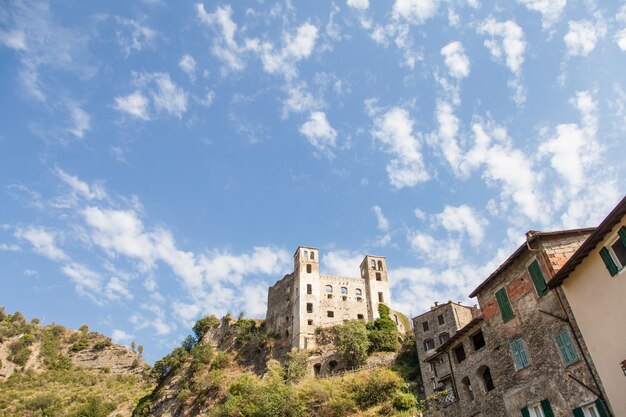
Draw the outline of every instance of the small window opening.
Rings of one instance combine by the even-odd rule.
[[[313,325],[313,321],[312,319],[308,319],[307,322],[307,323],[309,326]]]
[[[432,339],[426,339],[424,342],[424,350],[427,351],[434,349],[435,345],[434,340]]]
[[[347,301],[347,296],[343,295],[345,296],[342,296],[342,300],[345,301]]]
[[[329,369],[332,374],[336,368],[338,364],[337,361],[333,360],[332,359],[329,363]]]
[[[358,296],[362,296],[362,290],[357,288],[355,291],[355,295]]]
[[[285,337],[289,337],[289,332],[288,329],[285,333]]]
[[[307,303],[307,313],[312,313],[313,311],[313,303]]]
[[[485,366],[481,369],[479,369],[480,374],[483,380],[484,385],[487,392],[491,391],[495,388],[489,367]]]
[[[357,319],[362,320],[364,319],[364,315],[362,314],[357,314]]]
[[[372,269],[376,269],[376,264],[374,260],[371,260],[371,267]]]
[[[333,295],[331,294],[327,294],[327,298],[330,299],[334,298],[333,297]]]
[[[303,257],[304,259],[308,259],[308,251],[305,250],[303,253]]]
[[[346,287],[341,287],[340,292],[341,290],[341,294],[348,294],[348,288]]]
[[[315,363],[313,367],[315,376],[318,376],[320,374],[321,370],[321,363]]]
[[[380,272],[376,272],[375,277],[376,275],[376,281],[380,281],[382,280],[381,275],[381,273]]]
[[[307,284],[307,294],[312,294],[312,284]]]
[[[362,302],[363,300],[363,298],[361,297],[357,297],[357,302]]]
[[[478,350],[485,346],[486,345],[482,330],[481,330],[474,334],[471,338],[472,342],[474,349],[474,350]]]
[[[327,317],[332,318],[334,317],[334,311],[327,311]]]
[[[463,362],[466,358],[466,355],[463,344],[454,349],[454,353],[456,357],[457,363],[459,363]]]
[[[315,254],[312,250],[310,253],[310,259],[313,260],[315,259]]]
[[[442,344],[446,342],[450,337],[448,332],[444,332],[438,335],[440,344]]]
[[[330,285],[326,285],[325,287],[325,291],[328,293],[332,293],[333,291],[333,287]]]
[[[474,401],[474,395],[469,377],[463,377],[462,382],[466,396],[468,397],[470,401]]]
[[[312,268],[311,264],[307,264],[306,269],[307,273],[311,273],[312,272]]]
[[[441,315],[438,315],[438,324],[441,325],[445,324],[445,319],[443,314],[439,314]]]
[[[429,330],[429,323],[426,321],[422,323],[424,333],[425,332]]]
[[[384,302],[383,294],[382,292],[378,292],[378,301],[382,303],[383,302]]]
[[[378,263],[378,270],[382,270],[381,271],[383,270],[383,265],[381,260],[379,260]]]

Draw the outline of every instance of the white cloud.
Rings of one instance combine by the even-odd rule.
[[[350,7],[360,10],[365,10],[369,8],[369,0],[347,0],[347,5]]]
[[[468,56],[465,54],[464,49],[461,43],[457,41],[448,44],[441,49],[441,53],[448,68],[448,70],[451,76],[457,78],[464,78],[468,76],[470,71],[470,62]]]
[[[413,24],[421,24],[435,15],[437,11],[438,3],[434,0],[395,0],[392,11],[393,17],[397,19],[402,18]]]
[[[204,98],[199,101],[203,106],[209,107],[212,105],[215,98],[215,92],[211,90],[208,90]]]
[[[57,235],[56,233],[40,227],[28,226],[26,229],[18,228],[15,233],[15,237],[28,241],[32,245],[35,252],[49,259],[57,261],[65,260],[68,258],[64,251],[57,247],[56,243]]]
[[[169,74],[165,73],[156,73],[152,75],[157,86],[157,90],[152,92],[152,96],[155,107],[157,111],[164,111],[179,118],[186,112],[187,108],[188,94],[181,88],[177,86],[171,80]]]
[[[614,39],[618,46],[622,51],[626,51],[626,28],[624,28],[616,33],[614,37]]]
[[[69,107],[70,117],[72,122],[72,126],[68,128],[68,131],[75,136],[81,140],[84,136],[85,132],[91,129],[91,118],[81,107],[74,103],[72,103],[67,107]]]
[[[208,13],[205,9],[203,4],[196,4],[196,7],[199,19],[208,26],[215,27],[218,35],[214,38],[211,52],[218,58],[224,62],[229,70],[238,71],[242,70],[245,66],[243,56],[245,48],[239,46],[235,39],[235,35],[237,31],[237,25],[232,19],[232,10],[230,5],[217,7],[215,13]]]
[[[455,239],[443,239],[439,240],[429,234],[418,231],[408,233],[408,241],[410,246],[416,253],[419,257],[431,263],[440,265],[452,265],[459,262],[462,258],[463,251],[460,242]]]
[[[128,57],[134,50],[139,52],[146,47],[153,47],[157,34],[157,32],[149,27],[143,25],[138,21],[131,19],[117,17],[116,19],[121,27],[116,33],[117,40],[125,56]]]
[[[193,81],[195,80],[196,60],[190,54],[184,54],[179,63],[179,67],[187,74],[189,78]]]
[[[377,220],[377,228],[381,231],[385,232],[388,231],[389,227],[389,222],[388,220],[384,215],[379,205],[378,207],[377,205],[372,207],[372,211],[373,210]]]
[[[125,282],[116,277],[111,277],[104,289],[104,294],[106,298],[112,301],[118,301],[122,299],[131,300],[133,299],[133,294],[129,291]]]
[[[336,148],[336,143],[337,133],[334,128],[330,125],[324,112],[312,112],[309,117],[309,120],[302,124],[299,130],[307,139],[311,145],[323,154],[332,157],[333,155],[332,148]]]
[[[465,233],[470,239],[472,246],[478,246],[484,241],[484,227],[488,224],[487,220],[482,217],[472,208],[466,205],[461,205],[457,207],[451,206],[446,206],[442,212],[435,215],[436,220],[449,232],[454,232]]]
[[[97,273],[85,266],[77,263],[73,262],[65,265],[61,268],[62,272],[70,278],[74,282],[76,291],[78,294],[89,297],[98,304],[102,303],[101,297],[102,287],[102,277]]]
[[[563,38],[567,48],[567,54],[571,56],[587,56],[595,47],[598,41],[606,36],[606,27],[604,23],[600,18],[596,23],[586,20],[568,22],[569,30],[567,34]]]
[[[111,337],[113,342],[115,343],[124,345],[129,343],[134,339],[134,335],[130,334],[123,330],[119,329],[115,329],[112,331],[112,335]]]
[[[490,35],[491,39],[485,40],[484,44],[489,50],[493,58],[497,60],[501,60],[503,53],[505,56],[505,61],[506,65],[515,76],[519,75],[524,61],[524,55],[526,47],[526,42],[522,28],[513,21],[499,22],[492,18],[488,18],[478,26],[478,33]]]
[[[357,251],[337,250],[335,251],[330,251],[323,256],[320,261],[322,262],[323,270],[327,273],[341,276],[354,277],[360,277],[360,265],[365,256]]]
[[[308,89],[307,84],[304,82],[290,83],[286,88],[287,93],[287,97],[284,101],[281,116],[283,118],[287,118],[290,113],[299,113],[318,110],[321,107],[323,107],[323,101],[313,96]]]
[[[139,91],[135,91],[135,92],[125,97],[115,97],[115,108],[119,111],[127,113],[133,117],[145,120],[149,120],[148,109],[149,102],[147,98]]]
[[[558,21],[561,14],[566,6],[567,0],[520,0],[521,2],[527,9],[541,13],[542,17],[542,25],[545,30]]]
[[[410,117],[407,111],[399,107],[395,107],[378,117],[374,121],[374,128],[371,135],[380,142],[384,151],[393,156],[386,168],[391,185],[398,189],[414,186],[420,182],[426,181],[431,177],[424,166],[419,139],[413,133],[413,126],[414,122]]]
[[[459,173],[461,168],[462,154],[460,147],[457,140],[457,136],[459,131],[459,119],[454,115],[453,108],[447,101],[437,100],[435,115],[439,128],[429,139],[429,143],[441,149],[444,157],[455,173]]]
[[[1,251],[12,252],[17,252],[21,251],[21,247],[15,244],[12,244],[0,243],[0,253]]]
[[[11,30],[13,31],[0,32],[0,42],[7,47],[17,50],[26,50],[27,46],[24,32],[20,30]]]
[[[107,194],[101,185],[95,184],[91,186],[77,177],[69,174],[57,167],[54,172],[57,176],[60,179],[72,189],[72,194],[73,200],[78,195],[79,195],[89,200],[102,200],[107,198]]]

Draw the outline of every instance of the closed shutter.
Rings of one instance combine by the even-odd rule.
[[[509,298],[506,292],[505,287],[496,292],[496,298],[503,320],[506,321],[513,317],[514,315],[510,302]]]
[[[595,402],[596,407],[598,410],[600,417],[608,417],[608,414],[606,410],[603,405],[602,401],[599,400],[601,399],[597,399]]]
[[[522,339],[518,339],[510,342],[510,347],[514,359],[515,365],[516,370],[520,370],[529,366],[529,360],[528,355],[526,351],[524,343]]]
[[[573,413],[574,417],[585,417],[583,409],[580,407],[573,409]]]
[[[611,276],[614,276],[618,271],[617,265],[616,265],[607,248],[605,247],[600,250],[600,255],[604,262]]]
[[[542,296],[546,294],[548,290],[544,277],[537,260],[535,260],[528,268],[531,277],[536,290],[539,296]]]
[[[549,400],[545,399],[540,402],[541,406],[543,412],[545,417],[554,417],[554,414],[551,407]]]
[[[528,407],[525,407],[521,409],[522,416],[525,417],[530,417],[530,413],[529,412]]]
[[[563,360],[566,365],[570,365],[578,360],[578,357],[576,351],[573,346],[569,334],[566,330],[564,330],[556,336],[556,341],[560,351]]]
[[[624,246],[626,247],[626,227],[622,226],[618,232],[621,241]]]

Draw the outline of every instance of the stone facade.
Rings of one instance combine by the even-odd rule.
[[[450,378],[443,384],[450,394],[440,400],[441,407],[430,414],[449,417],[472,416],[518,416],[545,417],[551,415],[544,408],[549,408],[555,416],[572,416],[573,409],[595,402],[601,388],[595,385],[592,366],[588,364],[586,348],[578,340],[575,328],[569,321],[556,291],[550,291],[538,281],[536,272],[534,281],[530,271],[539,270],[544,283],[557,271],[591,233],[589,229],[548,233],[530,232],[525,243],[500,267],[472,293],[479,301],[482,317],[472,321],[437,349],[435,354],[427,358],[429,363],[447,362]],[[481,331],[483,340],[476,349],[476,337]]]
[[[477,308],[463,305],[449,301],[443,304],[436,303],[429,311],[413,318],[413,328],[420,365],[425,396],[429,396],[443,387],[441,377],[450,373],[446,362],[441,360],[441,356],[433,359],[432,363],[425,360],[436,355],[436,349],[444,343],[460,329],[469,323],[478,312]]]
[[[361,277],[349,277],[321,274],[319,270],[319,252],[318,248],[299,246],[294,255],[294,271],[286,275],[269,289],[266,319],[266,328],[268,332],[277,334],[290,340],[292,346],[307,350],[315,347],[315,329],[319,327],[328,327],[344,323],[349,320],[373,320],[378,318],[378,305],[382,303],[389,306],[391,302],[385,257],[366,255],[360,266]]]

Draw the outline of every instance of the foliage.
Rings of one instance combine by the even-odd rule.
[[[95,343],[92,349],[94,351],[99,351],[111,346],[113,344],[112,343],[111,339],[107,338],[106,339]]]
[[[287,379],[292,382],[296,382],[300,380],[306,376],[307,372],[307,365],[308,353],[305,351],[293,350],[287,354],[288,356],[286,364],[287,374]]]
[[[156,379],[159,383],[163,381],[171,371],[178,369],[182,365],[189,355],[189,352],[185,349],[179,346],[166,356],[155,363],[151,371],[151,376]]]
[[[412,394],[407,392],[400,392],[395,394],[392,401],[393,407],[398,410],[403,411],[407,411],[414,408],[418,407],[418,401],[416,397]]]
[[[196,340],[193,336],[189,335],[183,340],[181,344],[182,348],[188,352],[189,352],[193,349],[196,344]]]
[[[28,346],[32,344],[32,340],[23,337],[12,342],[8,345],[9,353],[8,360],[20,366],[25,366],[31,354],[31,351]]]
[[[78,352],[87,349],[89,346],[89,340],[85,337],[81,337],[77,342],[72,345],[69,349],[70,352]]]
[[[195,336],[198,341],[202,339],[202,338],[208,331],[219,323],[219,319],[213,315],[209,315],[202,318],[195,323],[192,329]]]
[[[101,397],[91,395],[87,397],[85,402],[72,414],[72,417],[106,417],[110,413],[116,408],[114,404],[109,402],[105,402]]]
[[[379,304],[378,308],[380,317],[372,322],[368,323],[367,327],[369,331],[370,351],[388,351],[393,352],[399,349],[397,326],[389,316],[390,308],[383,304]]]
[[[223,369],[229,366],[232,362],[232,358],[230,354],[229,353],[220,351],[215,356],[211,364],[210,368],[213,369]]]
[[[360,321],[350,321],[342,325],[336,327],[337,335],[336,345],[338,355],[348,368],[355,368],[365,363],[368,355],[368,350],[370,346],[367,329],[364,323]]]
[[[84,334],[88,334],[89,332],[89,328],[87,324],[84,324],[80,326],[78,330],[82,333]]]

